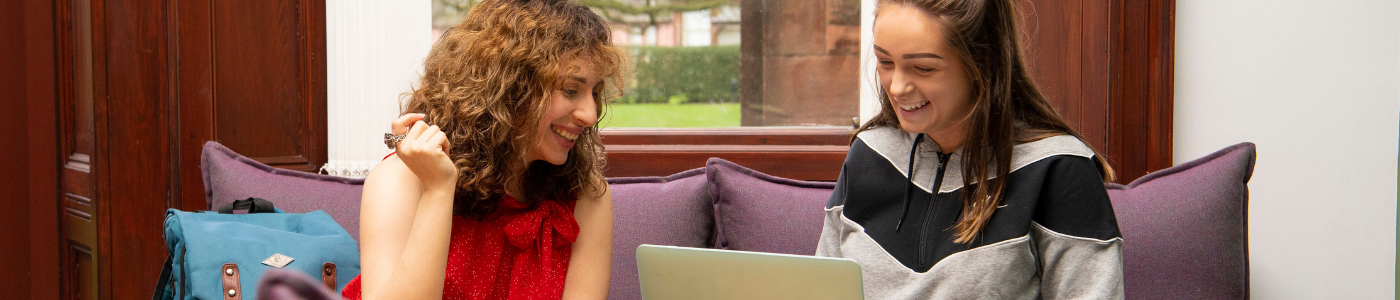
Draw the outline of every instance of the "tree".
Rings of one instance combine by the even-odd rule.
[[[601,15],[611,21],[622,23],[628,23],[625,16],[647,16],[647,26],[653,27],[658,26],[657,17],[669,15],[674,13],[709,9],[726,5],[738,5],[739,0],[577,0],[577,3],[599,10]]]
[[[444,28],[454,26],[463,19],[473,6],[482,1],[479,0],[433,0],[432,11],[433,16],[432,27],[437,28]]]

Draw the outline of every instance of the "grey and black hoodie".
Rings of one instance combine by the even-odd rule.
[[[854,259],[862,268],[865,299],[1123,299],[1121,239],[1110,201],[1093,158],[1094,152],[1072,135],[1057,136],[1014,146],[1008,185],[998,208],[976,239],[969,243],[954,243],[953,226],[958,222],[962,206],[960,198],[969,187],[964,186],[960,153],[941,154],[936,142],[896,128],[883,127],[860,132],[851,147],[828,205],[816,255]]]

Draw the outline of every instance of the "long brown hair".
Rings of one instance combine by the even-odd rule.
[[[919,9],[943,26],[950,46],[961,58],[974,86],[973,108],[966,120],[962,158],[962,173],[965,187],[974,188],[961,194],[962,210],[960,220],[953,228],[956,243],[968,243],[975,239],[995,211],[1006,187],[1014,145],[1058,135],[1071,135],[1084,140],[1049,104],[1027,72],[1019,40],[1015,8],[1011,0],[882,0],[880,10],[892,5],[900,5]],[[858,129],[856,133],[878,127],[900,127],[887,92],[876,84],[882,107],[879,114]],[[1105,183],[1114,180],[1115,174],[1105,159],[1096,152],[1095,159]]]
[[[521,201],[532,205],[541,201],[573,199],[583,193],[600,194],[607,188],[600,172],[605,163],[597,126],[586,128],[569,153],[566,164],[556,165],[541,161],[525,162],[525,155],[538,131],[537,126],[553,91],[559,88],[562,76],[574,71],[569,64],[576,59],[590,60],[604,78],[593,98],[601,120],[608,99],[622,94],[620,68],[625,62],[621,51],[612,45],[607,24],[588,8],[565,0],[486,0],[475,5],[462,22],[446,31],[432,48],[424,63],[424,74],[403,109],[403,113],[425,113],[425,122],[439,126],[452,144],[450,156],[459,171],[454,207],[456,213],[480,218],[495,211],[499,200],[509,186],[520,187]]]

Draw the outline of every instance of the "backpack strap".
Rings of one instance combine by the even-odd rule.
[[[218,209],[219,214],[232,214],[234,210],[248,210],[248,214],[257,213],[275,213],[275,208],[273,203],[267,200],[259,198],[253,198],[249,198],[235,201]]]
[[[173,253],[167,257],[167,258],[162,269],[152,300],[168,300],[174,298],[173,287],[170,281],[172,269]]]

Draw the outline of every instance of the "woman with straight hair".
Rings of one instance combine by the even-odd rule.
[[[604,162],[597,124],[607,99],[621,93],[622,52],[612,45],[607,24],[588,8],[565,0],[485,0],[475,5],[462,22],[446,31],[424,62],[424,73],[404,108],[405,115],[395,122],[394,135],[386,137],[386,144],[397,150],[367,174],[361,204],[361,275],[348,284],[341,294],[351,299],[606,299],[611,260],[612,230],[611,195],[600,172]]]
[[[1104,184],[1115,176],[1103,157],[1084,143],[1082,137],[1054,111],[1028,74],[1018,36],[1015,6],[1011,0],[884,0],[879,2],[873,30],[881,112],[857,130],[828,207],[816,255],[854,259],[862,266],[866,299],[1123,299],[1121,238]]]

